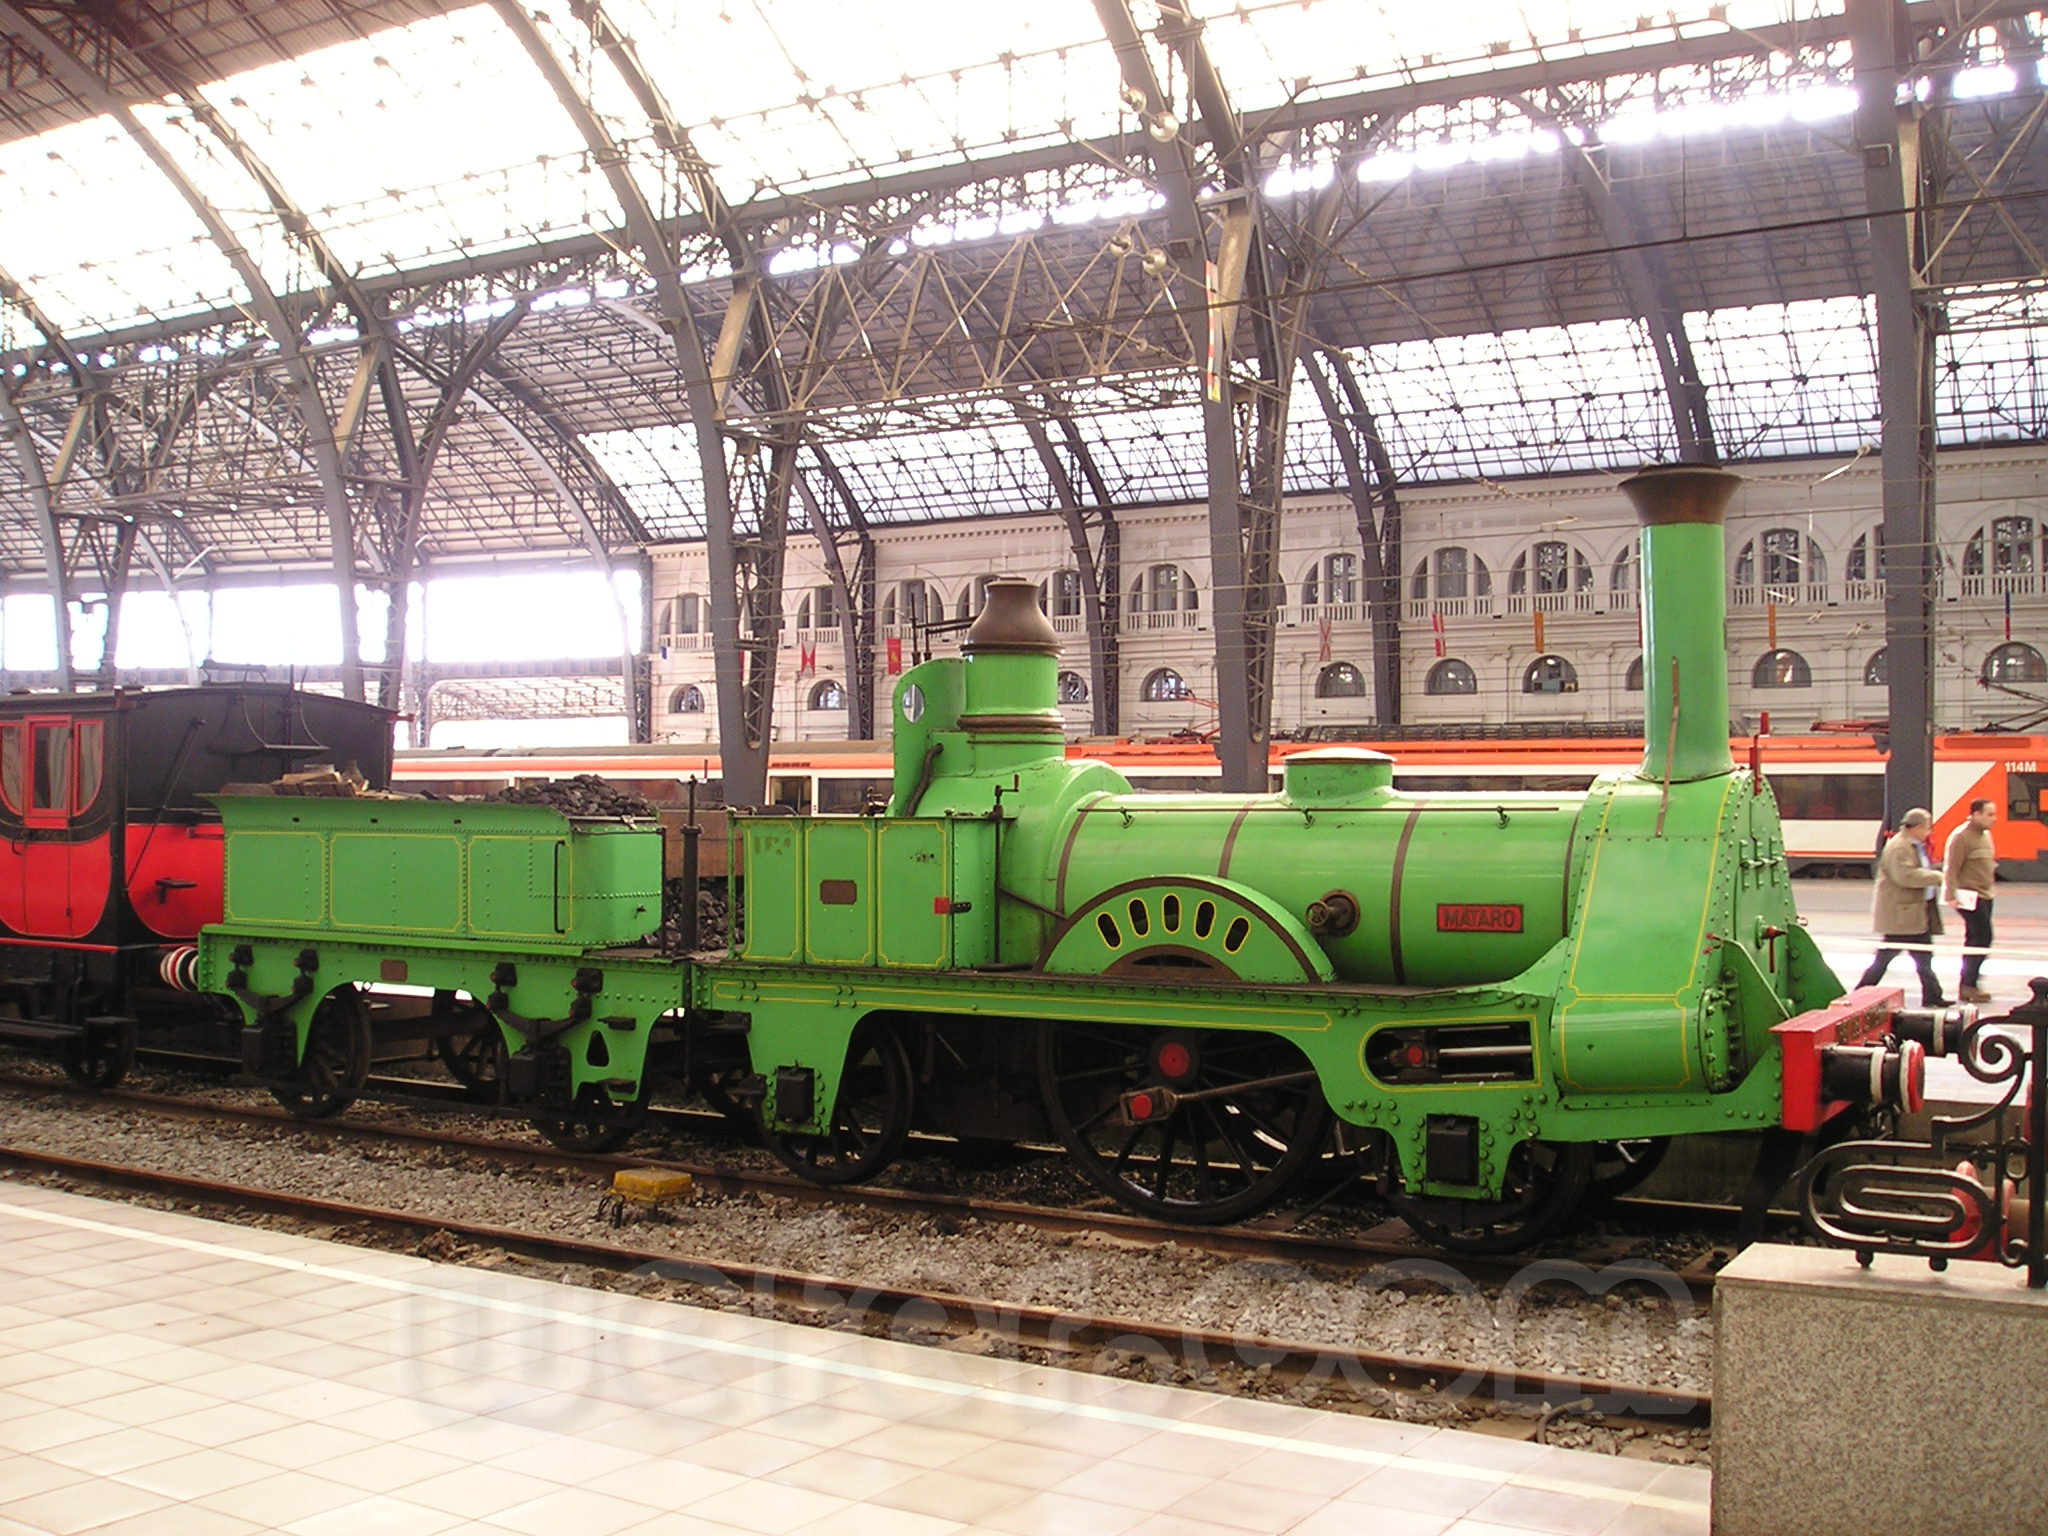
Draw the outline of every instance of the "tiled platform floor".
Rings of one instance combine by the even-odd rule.
[[[91,1531],[104,1536],[234,1536],[274,1529],[305,1536],[433,1536],[452,1531],[539,1536],[730,1536],[731,1532],[932,1536],[954,1531],[1336,1536],[1705,1533],[1707,1473],[1109,1380],[393,1256],[0,1181],[0,1536]]]

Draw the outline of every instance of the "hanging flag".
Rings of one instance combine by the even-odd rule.
[[[2004,613],[2004,638],[2006,642],[2010,643],[2012,639],[2012,597],[2009,589],[2004,595],[2003,603]]]
[[[796,673],[799,678],[816,674],[816,643],[799,643],[799,665]]]
[[[1533,612],[1533,626],[1534,646],[1537,652],[1541,653],[1546,651],[1545,634],[1545,618],[1543,612],[1539,609]]]
[[[1778,647],[1777,606],[1775,602],[1767,603],[1767,623],[1768,649],[1775,651]]]
[[[1431,615],[1431,627],[1433,635],[1434,651],[1436,659],[1443,659],[1446,655],[1446,627],[1442,611],[1433,609]]]
[[[1332,622],[1327,616],[1319,620],[1319,632],[1320,642],[1319,661],[1328,664],[1332,659]]]
[[[886,670],[889,675],[900,674],[903,670],[902,638],[893,636],[886,639]]]

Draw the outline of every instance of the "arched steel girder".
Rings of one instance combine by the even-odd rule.
[[[1105,480],[1078,426],[1050,386],[1044,386],[1035,405],[1019,391],[1009,398],[1050,480],[1075,559],[1089,652],[1092,732],[1098,735],[1116,735],[1121,730],[1120,630],[1121,622],[1121,568],[1120,528]],[[1081,471],[1091,494],[1084,500],[1046,425],[1051,420],[1060,430],[1062,443]]]
[[[627,167],[620,148],[524,7],[511,0],[493,0],[494,11],[518,40],[567,113],[607,179],[623,215],[628,238],[653,283],[662,324],[672,342],[697,445],[705,505],[707,563],[722,769],[729,798],[735,803],[762,802],[766,797],[768,731],[766,718],[750,714],[747,696],[772,697],[776,655],[774,637],[742,635],[739,591],[739,551],[723,433],[719,429],[719,402],[696,318],[684,293],[676,244],[664,230]],[[743,675],[745,656],[753,657],[753,676]]]
[[[837,465],[820,443],[809,444],[815,464],[834,494],[829,500],[815,491],[808,476],[798,472],[796,488],[803,501],[837,600],[844,661],[849,679],[849,735],[855,739],[875,738],[878,703],[876,698],[875,651],[877,603],[876,546],[864,509]],[[840,544],[842,521],[856,548],[854,565],[849,571]],[[830,509],[835,502],[843,509],[843,519],[834,518]]]
[[[1350,356],[1335,347],[1314,347],[1305,357],[1306,369],[1337,446],[1354,515],[1361,552],[1361,574],[1371,634],[1372,692],[1375,722],[1392,726],[1401,722],[1401,640],[1399,603],[1401,571],[1401,508],[1398,495],[1398,477]]]
[[[0,378],[0,434],[7,438],[18,461],[36,521],[50,583],[58,686],[67,692],[73,685],[70,652],[69,604],[71,600],[65,557],[58,530],[51,485],[28,424],[18,406],[11,386]]]
[[[1679,460],[1691,463],[1718,464],[1719,457],[1707,394],[1662,251],[1649,241],[1649,231],[1625,185],[1617,186],[1593,152],[1600,146],[1590,126],[1570,123],[1562,112],[1524,95],[1508,98],[1528,119],[1555,134],[1572,179],[1599,221],[1630,302],[1653,347],[1673,423]]]
[[[341,619],[343,687],[348,698],[363,697],[363,674],[355,622],[353,520],[333,424],[298,329],[255,262],[227,222],[147,128],[105,82],[17,0],[0,0],[0,26],[33,52],[74,95],[117,123],[193,211],[247,289],[257,318],[277,347],[316,459],[329,529],[330,549]]]

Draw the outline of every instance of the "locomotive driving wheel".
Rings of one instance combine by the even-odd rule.
[[[1671,1146],[1670,1136],[1596,1143],[1587,1199],[1589,1205],[1606,1203],[1628,1194],[1645,1182],[1660,1166]]]
[[[823,1132],[781,1130],[763,1119],[761,1129],[768,1146],[793,1173],[812,1182],[829,1185],[854,1183],[872,1176],[893,1161],[908,1134],[912,1116],[913,1075],[908,1055],[899,1034],[885,1028],[865,1028],[855,1031],[832,1110]]]
[[[507,1053],[502,1031],[496,1021],[487,1019],[481,1027],[469,1034],[437,1036],[433,1043],[435,1054],[449,1073],[471,1096],[484,1102],[496,1103],[502,1100],[502,1077]]]
[[[291,1079],[269,1085],[277,1101],[295,1117],[310,1119],[330,1117],[352,1104],[367,1081],[371,1055],[370,1017],[362,995],[353,987],[342,987],[329,994],[316,1007],[309,1025],[302,1061]]]
[[[1107,1025],[1047,1022],[1042,1027],[1038,1070],[1046,1108],[1082,1175],[1131,1210],[1161,1219],[1206,1224],[1236,1220],[1282,1199],[1325,1145],[1331,1116],[1315,1073],[1292,1044],[1253,1032],[1222,1030],[1156,1030]]]
[[[1595,1163],[1594,1145],[1533,1140],[1520,1143],[1509,1155],[1502,1196],[1498,1201],[1398,1194],[1390,1199],[1409,1226],[1434,1245],[1456,1252],[1482,1254],[1509,1252],[1532,1244],[1558,1227],[1579,1205],[1590,1187]]]
[[[136,1051],[135,1029],[131,1022],[117,1025],[89,1023],[84,1032],[65,1046],[61,1058],[62,1069],[71,1080],[87,1088],[106,1089],[116,1085],[133,1065]]]

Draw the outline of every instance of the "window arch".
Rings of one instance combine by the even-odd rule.
[[[1809,688],[1812,684],[1810,665],[1801,653],[1781,648],[1768,651],[1760,657],[1753,668],[1752,683],[1756,688]]]
[[[1087,703],[1090,696],[1087,680],[1075,671],[1061,671],[1058,675],[1058,698],[1062,705]]]
[[[1359,669],[1349,662],[1333,662],[1321,668],[1316,681],[1315,696],[1320,699],[1339,698],[1360,698],[1366,694],[1365,680]]]
[[[1865,686],[1876,687],[1888,687],[1888,661],[1887,648],[1881,647],[1866,660],[1862,670],[1862,681]]]
[[[659,609],[657,632],[664,636],[694,635],[705,632],[708,618],[708,602],[701,594],[682,594],[663,601]]]
[[[1358,601],[1359,577],[1357,555],[1346,552],[1336,552],[1327,555],[1310,567],[1302,584],[1302,606],[1311,608],[1326,605],[1354,604]]]
[[[1993,649],[1986,657],[1981,676],[1986,683],[2035,683],[2048,682],[2048,664],[2039,650],[2024,642],[2008,642]]]
[[[1995,518],[1972,537],[1964,549],[1961,566],[1965,596],[1984,594],[1986,577],[1991,579],[1991,592],[2032,591],[2034,577],[2041,568],[2039,527],[2031,517],[2015,515]]]
[[[1454,657],[1435,662],[1425,680],[1425,694],[1432,696],[1475,695],[1478,691],[1475,673],[1469,665]]]
[[[809,692],[807,707],[812,710],[819,711],[844,710],[847,706],[845,688],[835,679],[823,679],[816,683]]]
[[[1178,672],[1170,668],[1158,668],[1146,676],[1141,686],[1141,699],[1145,702],[1172,702],[1192,699],[1191,690]]]
[[[1645,690],[1645,658],[1639,654],[1632,661],[1626,670],[1624,680],[1624,691],[1640,693]]]
[[[1070,568],[1057,571],[1040,584],[1039,593],[1040,603],[1050,618],[1072,618],[1081,616],[1083,611],[1082,588],[1079,571]]]
[[[1816,544],[1798,528],[1782,527],[1768,530],[1744,544],[1737,557],[1733,584],[1741,589],[1794,587],[1802,584],[1824,584],[1827,578],[1825,558]]]
[[[1484,560],[1464,546],[1449,545],[1438,548],[1416,565],[1412,579],[1412,596],[1417,599],[1449,600],[1485,597],[1491,595],[1491,577]]]
[[[1130,604],[1133,612],[1150,613],[1195,612],[1198,604],[1196,588],[1188,574],[1176,564],[1160,563],[1152,566],[1134,581],[1131,591]]]
[[[1884,580],[1886,575],[1886,557],[1882,525],[1879,525],[1856,537],[1846,558],[1845,579],[1853,583],[1865,583]]]
[[[1510,595],[1547,595],[1589,591],[1593,584],[1591,567],[1584,553],[1562,540],[1542,540],[1517,557],[1510,571]]]
[[[694,684],[686,684],[674,690],[669,703],[670,713],[701,713],[705,711],[705,697],[701,688]]]
[[[942,596],[934,585],[921,579],[910,579],[898,583],[884,596],[882,621],[885,626],[912,627],[926,625],[944,616],[945,608]]]
[[[1631,541],[1616,555],[1610,567],[1609,588],[1611,593],[1633,597],[1640,591],[1640,551],[1637,542]]]
[[[798,607],[797,628],[803,630],[836,628],[839,623],[838,607],[835,589],[829,584],[815,587],[804,595]]]
[[[1564,657],[1554,654],[1546,654],[1536,658],[1525,669],[1522,680],[1522,691],[1526,694],[1556,694],[1578,692],[1579,680],[1574,665]]]

